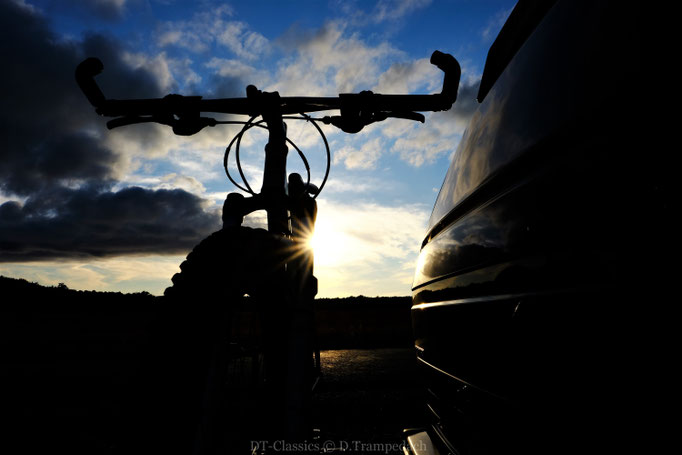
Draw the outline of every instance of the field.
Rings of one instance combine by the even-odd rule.
[[[65,286],[45,287],[24,281],[0,277],[0,308],[2,407],[9,421],[3,446],[13,445],[12,453],[37,453],[67,450],[71,453],[114,453],[126,424],[131,396],[135,396],[139,371],[147,361],[148,346],[154,333],[151,328],[163,310],[164,299],[146,293],[130,294],[90,292],[68,290]],[[396,415],[396,407],[408,410],[415,395],[409,314],[410,298],[356,298],[324,299],[317,302],[316,323],[323,360],[324,381],[316,398],[321,406],[316,418],[338,439],[370,440],[373,432],[367,424],[367,418],[379,425],[376,436],[382,441],[408,418]],[[382,428],[376,420],[382,415],[391,417]],[[350,401],[362,404],[350,406]]]

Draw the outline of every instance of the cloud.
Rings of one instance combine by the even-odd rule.
[[[246,86],[250,84],[261,86],[267,78],[253,66],[249,65],[238,59],[230,59],[214,57],[203,65],[213,71],[210,87],[213,96],[219,98],[223,97],[227,98],[232,97],[244,97]]]
[[[356,34],[346,34],[347,24],[341,21],[329,22],[315,30],[306,30],[295,26],[289,29],[277,42],[281,49],[289,54],[280,63],[274,83],[268,88],[284,94],[305,94],[311,96],[327,96],[331,94],[351,92],[366,89],[374,85],[387,59],[404,55],[387,42],[381,42],[373,46],[366,43]]]
[[[389,22],[395,23],[399,21],[410,14],[431,4],[431,0],[378,0],[370,10],[365,10],[359,7],[357,1],[349,0],[341,1],[337,0],[332,2],[335,7],[346,17],[348,21],[357,26],[369,26]],[[367,2],[360,4],[365,5]]]
[[[191,194],[205,194],[206,190],[205,186],[195,178],[191,176],[180,175],[176,173],[170,173],[165,175],[153,176],[144,176],[134,175],[127,178],[126,181],[130,183],[154,190],[161,189],[171,190],[174,189],[181,189],[186,191]]]
[[[472,116],[478,107],[477,97],[479,79],[471,79],[460,84],[457,101],[449,111],[430,113],[425,113],[426,120],[424,124],[410,121],[391,119],[368,127],[360,135],[344,137],[340,147],[338,142],[333,152],[333,164],[342,164],[348,169],[375,169],[381,157],[387,152],[395,154],[403,161],[415,167],[420,167],[432,164],[442,157],[454,152]],[[413,92],[415,86],[427,86],[434,80],[432,76],[425,76],[428,72],[417,69],[427,63],[423,61],[416,61],[411,64],[392,65],[380,78],[379,89],[383,91],[392,87],[403,92]]]
[[[364,179],[362,180],[354,179],[349,176],[344,176],[340,177],[334,176],[330,176],[329,180],[328,180],[324,189],[325,195],[334,194],[334,195],[344,193],[355,193],[360,194],[367,193],[378,186],[374,180],[370,179]]]
[[[196,13],[190,18],[184,21],[169,21],[161,23],[156,31],[156,42],[160,47],[173,46],[186,49],[196,53],[207,52],[217,37],[224,28],[225,19],[232,16],[235,13],[229,5],[224,4],[217,7]]]
[[[513,7],[508,9],[498,11],[498,12],[489,19],[487,24],[480,32],[481,36],[484,41],[491,41],[495,38],[513,10]]]
[[[256,32],[249,30],[247,24],[237,21],[225,22],[223,31],[216,37],[217,42],[225,46],[229,49],[238,57],[252,61],[268,51],[269,47],[269,42],[264,36]]]
[[[322,230],[334,230],[346,241],[338,241],[350,253],[338,258],[336,263],[345,264],[366,262],[379,263],[386,259],[400,260],[410,258],[418,249],[424,233],[428,211],[420,205],[408,205],[390,206],[369,202],[349,204],[328,201],[320,203],[320,212],[327,216],[320,218],[318,228]]]
[[[232,52],[239,59],[254,60],[269,52],[270,48],[269,40],[261,34],[252,30],[245,22],[228,19],[235,13],[229,5],[223,5],[195,13],[190,19],[182,21],[170,21],[162,23],[156,32],[156,43],[161,47],[173,46],[179,48],[183,48],[194,53],[204,53],[209,51],[215,46],[226,48]]]
[[[128,254],[158,253],[165,254],[187,251],[203,237],[220,227],[218,213],[206,213],[203,208],[204,201],[183,190],[149,190],[137,187],[126,188],[116,192],[102,191],[98,188],[87,188],[53,190],[29,197],[23,205],[13,201],[0,205],[0,261],[7,262],[61,258],[101,257]]]
[[[398,136],[391,128],[384,132],[386,136],[397,137],[391,148],[391,152],[396,153],[404,161],[415,167],[419,167],[433,163],[439,158],[455,151],[471,117],[478,107],[477,96],[479,81],[460,84],[457,101],[449,111],[427,114],[425,124],[413,125],[401,131]]]
[[[385,93],[406,94],[413,93],[418,89],[423,87],[430,92],[435,91],[442,84],[443,74],[439,69],[430,63],[428,58],[422,58],[411,62],[393,63],[389,69],[380,75],[378,84],[374,87],[374,91],[381,93]]]
[[[267,73],[258,70],[251,65],[270,52],[270,42],[266,37],[250,28],[248,24],[230,19],[234,13],[230,5],[222,5],[215,8],[207,9],[196,13],[186,20],[163,22],[156,31],[156,44],[161,48],[169,48],[175,56],[178,50],[190,51],[193,58],[208,59],[202,66],[213,71],[211,76],[206,79],[202,90],[209,93],[211,97],[241,97],[245,95],[245,87],[250,84],[262,84],[263,78],[267,78]],[[192,68],[192,59],[186,56],[169,61],[169,68],[184,79],[186,88],[196,92],[201,79]],[[227,48],[231,57],[216,57],[211,55],[224,55]]]
[[[433,163],[438,158],[443,155],[449,150],[454,149],[454,145],[450,140],[450,136],[445,136],[432,125],[414,129],[409,134],[396,140],[391,150],[392,152],[397,153],[402,160],[415,167]],[[434,117],[429,116],[428,122]]]
[[[333,93],[351,92],[371,87],[373,91],[380,93],[433,93],[440,90],[442,82],[442,72],[429,63],[428,58],[424,58],[393,63],[386,68],[388,63],[404,57],[403,53],[383,42],[371,46],[354,34],[348,34],[348,26],[342,20],[328,23],[316,30],[304,30],[293,27],[277,42],[285,49],[293,49],[292,54],[280,64],[275,83],[270,87],[284,93],[304,93],[314,95],[326,95]],[[458,101],[447,114],[429,115],[426,125],[397,120],[386,121],[375,127],[380,133],[380,137],[344,138],[334,149],[334,164],[343,164],[347,169],[375,169],[381,156],[390,149],[404,161],[416,167],[433,163],[441,157],[454,150],[471,116],[477,107],[476,96],[478,88],[478,78],[467,80],[460,84]],[[369,126],[367,132],[375,130]]]
[[[168,59],[168,63],[170,71],[176,78],[181,77],[180,82],[182,87],[187,87],[194,88],[202,81],[202,77],[196,72],[192,68],[193,61],[189,58],[185,57],[186,58]]]
[[[87,1],[79,0],[84,4],[92,9],[95,13],[104,18],[111,19],[121,19],[124,13],[127,0],[85,0]]]
[[[90,33],[80,41],[60,41],[51,32],[44,17],[36,10],[11,2],[0,2],[0,35],[6,67],[0,74],[0,83],[5,89],[0,120],[0,189],[4,203],[0,207],[0,261],[136,254],[145,252],[170,253],[188,249],[215,226],[219,216],[204,209],[204,201],[183,190],[124,188],[114,191],[110,189],[137,163],[138,157],[160,156],[169,150],[171,132],[159,128],[127,128],[125,134],[109,133],[76,85],[74,78],[75,66],[86,56],[99,56],[105,64],[105,70],[98,80],[108,97],[159,97],[175,84],[164,53],[150,59],[129,52],[114,38]],[[191,189],[192,181],[177,182]]]
[[[6,68],[0,74],[0,83],[5,89],[3,96],[3,108],[0,112],[0,162],[0,191],[22,195],[64,181],[90,179],[106,180],[111,177],[118,159],[115,153],[101,146],[97,140],[98,128],[94,122],[88,122],[83,108],[88,104],[75,86],[72,72],[79,60],[79,49],[71,43],[58,43],[48,31],[44,19],[8,1],[0,5],[0,39],[3,43],[3,55]],[[8,43],[23,43],[14,47]]]
[[[414,204],[386,205],[369,202],[350,204],[321,199],[319,203],[319,215],[315,235],[319,237],[319,247],[315,252],[315,273],[319,280],[320,296],[340,296],[349,293],[348,283],[352,283],[353,293],[368,295],[408,295],[420,244],[424,233],[428,211],[424,206]]]
[[[386,21],[393,21],[402,18],[410,13],[427,6],[431,3],[431,0],[380,0],[376,5],[371,15],[373,22],[378,23]]]
[[[475,77],[470,79],[461,81],[459,86],[457,99],[455,103],[447,113],[451,117],[456,121],[458,130],[460,130],[468,124],[471,117],[478,108],[479,104],[477,98],[480,82],[480,77]]]
[[[352,146],[345,146],[333,153],[333,164],[343,163],[347,169],[374,169],[385,147],[380,136],[375,138],[365,141],[359,149]]]
[[[230,77],[242,79],[252,76],[256,72],[256,68],[241,61],[236,59],[229,59],[213,57],[212,59],[208,61],[205,65],[208,69],[213,69],[218,76],[225,77]]]
[[[170,67],[176,61],[168,58],[164,52],[153,56],[147,55],[143,53],[135,53],[124,51],[120,53],[120,59],[125,63],[127,67],[134,71],[140,71],[145,73],[151,75],[160,92],[164,94],[176,90],[178,85],[171,73]],[[130,90],[127,89],[126,97],[130,97]],[[150,97],[149,91],[141,96]]]
[[[110,181],[120,176],[127,163],[125,143],[119,149],[101,139],[108,135],[101,119],[97,117],[74,81],[74,69],[85,55],[98,55],[105,63],[106,69],[98,80],[109,97],[139,97],[158,96],[163,93],[163,87],[156,75],[147,68],[133,66],[124,58],[125,54],[117,41],[101,35],[87,35],[82,42],[60,42],[49,30],[43,17],[13,3],[3,2],[0,6],[0,39],[4,43],[21,43],[21,46],[3,46],[4,63],[8,66],[0,74],[0,83],[5,89],[0,117],[0,161],[0,191],[21,196],[53,186],[72,185],[90,181]],[[142,136],[149,149],[163,139],[153,131],[133,132],[132,136]],[[130,137],[131,142],[138,137]]]
[[[125,16],[128,6],[136,0],[62,0],[63,6],[72,9],[77,9],[106,21],[116,21],[120,20]]]

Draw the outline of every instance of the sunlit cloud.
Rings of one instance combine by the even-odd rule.
[[[347,169],[374,169],[385,147],[380,137],[374,137],[363,144],[359,149],[351,146],[346,146],[333,153],[333,164],[343,163]]]
[[[293,55],[281,61],[275,81],[270,88],[285,93],[324,96],[333,93],[344,93],[367,88],[375,84],[382,67],[388,57],[403,55],[386,41],[373,45],[368,44],[356,34],[347,32],[344,21],[331,21],[316,30],[302,30],[293,26],[279,41],[281,47]]]
[[[202,10],[192,15],[188,20],[168,21],[161,23],[156,31],[156,44],[161,47],[173,46],[186,49],[196,53],[206,52],[225,29],[226,20],[234,14],[233,8],[226,4],[223,4],[219,6],[215,6],[210,9]]]
[[[135,185],[151,189],[168,189],[179,188],[193,194],[202,195],[206,192],[205,186],[193,176],[181,175],[174,173],[170,173],[165,175],[132,175],[127,178],[126,185]]]
[[[179,85],[181,90],[186,87],[192,87],[201,83],[203,79],[201,75],[196,72],[192,67],[194,62],[190,58],[186,57],[185,58],[167,59],[167,64],[174,79]]]
[[[433,65],[431,65],[428,58],[423,58],[417,60],[392,64],[388,69],[379,76],[378,83],[374,88],[375,91],[381,93],[393,93],[402,94],[413,93],[418,89],[424,88],[430,92],[439,89],[442,83],[443,73]]]
[[[369,3],[346,0],[341,1],[336,0],[332,3],[344,14],[347,19],[355,25],[360,26],[376,25],[383,23],[394,23],[403,19],[410,14],[431,4],[431,0],[380,0],[374,3],[370,10],[366,10],[361,8]]]
[[[142,69],[153,75],[162,91],[166,92],[174,90],[178,84],[171,74],[169,60],[166,53],[162,52],[156,55],[152,56],[141,53],[135,53],[124,51],[120,54],[122,59],[131,69],[136,70]]]
[[[378,186],[371,181],[375,179],[364,179],[356,178],[351,180],[346,176],[340,178],[335,178],[333,177],[329,179],[325,187],[325,194],[329,194],[358,193],[358,194],[367,193]]]
[[[256,72],[256,68],[237,59],[230,59],[214,57],[205,64],[205,67],[215,70],[218,75],[225,77],[249,78],[254,76]]]
[[[402,18],[407,15],[430,4],[432,0],[380,0],[375,7],[372,15],[373,21],[378,23],[390,20],[394,20]]]
[[[261,34],[250,30],[247,24],[237,21],[231,21],[223,24],[223,29],[216,38],[217,42],[225,46],[233,52],[237,57],[249,60],[253,60],[268,52],[269,48],[269,41]]]
[[[437,115],[429,115],[429,121],[423,126],[410,128],[407,133],[396,139],[391,149],[392,152],[398,155],[400,159],[415,167],[431,164],[451,150],[456,146],[462,132],[455,131],[451,127],[446,131],[439,130],[438,125]]]
[[[228,5],[223,5],[200,11],[187,20],[175,21],[166,21],[159,26],[156,35],[156,44],[163,48],[172,46],[185,49],[195,53],[202,53],[210,50],[212,46],[222,47],[230,51],[237,58],[249,60],[254,60],[268,53],[270,49],[270,44],[268,39],[260,33],[251,29],[247,23],[229,19],[234,13],[232,8]]]

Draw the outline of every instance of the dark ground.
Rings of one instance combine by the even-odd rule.
[[[323,379],[314,396],[315,423],[321,430],[322,443],[334,444],[338,448],[344,448],[350,452],[367,453],[374,452],[401,453],[401,430],[419,425],[422,421],[421,415],[424,409],[424,390],[419,386],[414,351],[408,348],[385,348],[369,350],[358,349],[350,350],[334,350],[322,352],[322,363]]]
[[[0,416],[5,423],[0,428],[0,453],[14,454],[63,453],[112,454],[125,434],[130,408],[130,397],[136,394],[139,368],[150,360],[145,348],[150,338],[149,326],[163,301],[147,294],[127,295],[112,293],[77,292],[63,288],[47,288],[23,281],[0,278]],[[381,443],[400,444],[401,429],[419,425],[422,399],[416,380],[416,363],[410,341],[409,302],[362,298],[359,305],[352,305],[353,301],[322,302],[319,321],[324,349],[332,346],[340,349],[322,351],[323,378],[314,396],[314,425],[321,430],[319,442],[347,449],[345,453],[382,453],[386,450],[366,449],[366,444]]]
[[[420,424],[423,407],[423,391],[418,385],[414,355],[411,349],[399,348],[330,350],[321,352],[323,377],[313,397],[314,426],[320,430],[319,438],[315,443],[328,450],[332,447],[345,450],[341,453],[401,453],[401,430]],[[125,418],[112,385],[104,389],[96,387],[104,382],[96,377],[67,378],[56,376],[54,380],[41,385],[47,372],[37,368],[27,373],[28,377],[23,385],[12,384],[14,390],[4,390],[11,393],[17,415],[12,416],[12,424],[4,428],[13,430],[11,434],[13,450],[5,453],[36,453],[33,449],[51,447],[59,452],[70,449],[71,453],[112,453],[120,436],[116,430],[118,422]]]

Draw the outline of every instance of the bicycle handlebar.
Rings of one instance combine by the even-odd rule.
[[[94,78],[105,68],[99,59],[91,57],[80,63],[75,73],[77,83],[98,114],[110,117],[121,117],[108,122],[109,128],[144,122],[156,122],[172,126],[176,134],[194,134],[205,126],[212,126],[212,120],[199,115],[203,112],[237,114],[253,116],[263,115],[262,106],[253,96],[248,96],[249,91],[258,91],[251,87],[247,87],[247,98],[204,99],[199,96],[168,95],[164,98],[119,100],[106,98]],[[395,117],[419,119],[415,111],[439,111],[448,110],[456,100],[461,71],[457,60],[448,54],[436,50],[429,61],[444,72],[443,88],[440,94],[424,95],[386,95],[367,92],[341,94],[337,97],[278,97],[281,115],[340,109],[341,117],[332,117],[329,122],[348,132],[357,132],[366,124],[386,118],[374,114],[381,113]]]

